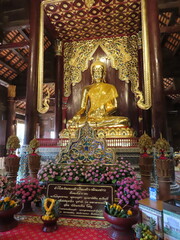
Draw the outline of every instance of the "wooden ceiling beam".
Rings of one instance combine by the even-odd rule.
[[[29,47],[29,42],[24,41],[22,42],[12,43],[8,43],[0,45],[0,50],[7,49],[14,49],[25,48]],[[22,54],[21,57],[22,59]]]
[[[17,107],[15,109],[16,114],[23,115],[24,117],[25,113],[25,110],[21,109]]]
[[[175,33],[180,32],[180,25],[176,25],[172,26],[164,26],[160,27],[160,32],[163,33]]]
[[[164,10],[165,9],[180,8],[180,4],[179,0],[175,1],[174,1],[163,3],[158,4],[158,8]]]
[[[23,29],[20,29],[18,30],[23,37],[24,37],[27,42],[29,42],[29,36],[25,33]]]
[[[3,80],[1,76],[0,79],[0,85],[5,87],[8,88],[9,84],[7,81],[8,80]]]
[[[165,95],[179,94],[180,94],[180,90],[166,90],[168,91],[164,91]]]
[[[173,52],[173,56],[175,56],[178,52],[180,48],[180,42],[179,40],[178,44]]]
[[[21,54],[19,51],[13,48],[10,50],[21,59],[25,62],[27,63],[28,62],[27,58],[22,55]],[[4,40],[5,44],[8,44],[5,42]],[[13,44],[15,43],[11,43],[9,44]],[[19,43],[20,45],[20,42]],[[17,42],[17,44],[18,44],[18,43]],[[29,44],[28,45],[29,47]],[[20,48],[20,47],[19,46],[19,48]]]
[[[0,64],[1,64],[8,69],[17,74],[18,74],[17,70],[16,70],[6,63],[0,60]]]
[[[7,25],[3,26],[3,31],[6,32],[12,31],[16,29],[16,30],[20,31],[19,30],[30,28],[29,21],[30,20],[21,20],[23,21],[18,21],[12,22]]]

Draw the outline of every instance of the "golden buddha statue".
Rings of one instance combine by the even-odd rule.
[[[79,127],[83,126],[87,121],[91,127],[126,127],[130,126],[128,117],[118,116],[111,115],[116,111],[117,107],[117,100],[118,94],[115,86],[111,84],[105,83],[106,67],[104,63],[97,60],[91,65],[92,84],[84,87],[82,96],[81,107],[79,111],[75,115],[72,119],[67,122],[67,127]]]

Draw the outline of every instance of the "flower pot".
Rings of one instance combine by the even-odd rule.
[[[152,157],[147,155],[148,156],[141,156],[139,159],[139,164],[141,176],[141,179],[143,183],[143,188],[148,191],[151,183],[151,174],[153,167],[153,159]]]
[[[18,225],[18,221],[14,219],[14,214],[18,213],[21,209],[22,206],[20,205],[18,206],[17,206],[8,210],[0,211],[0,232],[2,232],[7,231],[12,229]]]
[[[56,230],[57,230],[57,222],[58,218],[56,218],[52,220],[43,220],[41,216],[41,220],[43,221],[43,225],[42,230],[44,232],[48,232],[46,233],[51,232],[52,232]]]
[[[112,239],[119,240],[134,240],[135,238],[135,233],[132,227],[132,225],[136,224],[138,222],[139,218],[139,213],[138,209],[132,208],[131,209],[133,213],[133,215],[132,216],[127,218],[122,218],[116,217],[109,215],[105,210],[103,213],[105,220],[112,224],[108,231],[109,234]],[[129,208],[131,207],[126,207]]]
[[[39,170],[40,166],[40,160],[41,156],[35,153],[31,154],[29,154],[28,157],[28,164],[30,175],[31,177],[36,178],[37,178],[37,174]]]
[[[28,213],[33,212],[32,205],[31,206],[32,201],[25,201],[27,202],[23,203],[22,204],[21,214],[25,214]]]
[[[7,178],[13,181],[16,180],[17,176],[17,173],[19,169],[19,165],[20,157],[19,157],[15,155],[10,155],[5,158],[4,166],[5,164],[5,169],[7,173]]]

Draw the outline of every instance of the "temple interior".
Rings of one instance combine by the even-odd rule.
[[[56,168],[63,164],[60,168],[66,171],[66,167],[78,163],[87,171],[91,164],[106,162],[108,170],[109,164],[116,168],[123,166],[121,161],[128,161],[134,169],[137,179],[143,180],[143,189],[150,193],[149,187],[156,190],[159,197],[156,207],[151,200],[150,195],[144,196],[139,208],[143,212],[145,206],[163,212],[163,201],[170,199],[179,202],[180,166],[180,20],[180,0],[46,0],[0,0],[0,176],[5,176],[18,182],[30,175],[37,178],[37,171],[53,163],[59,177],[54,174],[50,181],[47,177],[46,183],[52,181],[71,183],[70,179],[65,182]],[[101,239],[95,234],[103,234],[104,240],[109,239],[122,240],[141,239],[130,235],[122,237],[118,234],[113,238],[112,229],[109,234],[105,231],[101,233],[94,232],[94,238],[78,237],[79,240],[90,239]],[[40,162],[35,164],[36,173],[29,170],[30,166],[28,158],[29,152],[29,146],[41,156]],[[18,168],[15,176],[10,166],[5,161],[11,156],[16,153],[19,157]],[[171,238],[158,226],[156,233],[159,239],[179,239],[180,219],[178,219],[179,228],[176,235]],[[20,147],[8,147],[8,139],[12,136],[18,136]],[[75,220],[70,220],[66,224],[66,214],[64,219],[58,220],[59,225],[71,226]],[[8,238],[0,220],[0,239],[2,234],[3,240],[16,238]],[[33,205],[34,214],[33,219],[42,214],[38,206]],[[113,185],[118,179],[118,174],[113,183],[114,176],[104,183]],[[84,184],[96,184],[96,180],[84,180]],[[77,239],[72,236],[59,238],[54,235],[54,239]],[[32,147],[30,143],[34,138],[39,144]],[[71,179],[79,185],[79,175]],[[21,214],[15,217],[22,222],[23,215]],[[28,213],[24,226],[28,228]],[[129,173],[128,177],[132,179],[134,175]],[[176,214],[180,215],[180,211],[176,209]],[[75,224],[78,228],[80,219]],[[88,226],[87,218],[84,224]],[[179,208],[177,203],[174,208]],[[45,239],[43,234],[40,239]],[[102,177],[98,181],[104,181]],[[68,231],[65,226],[64,232]],[[146,158],[150,160],[144,162]]]

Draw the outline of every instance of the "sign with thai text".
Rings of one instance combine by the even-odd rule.
[[[47,195],[48,197],[60,200],[60,213],[62,217],[75,217],[94,218],[103,219],[103,213],[105,202],[113,203],[114,199],[114,189],[113,185],[104,185],[82,184],[50,183],[47,187]]]

